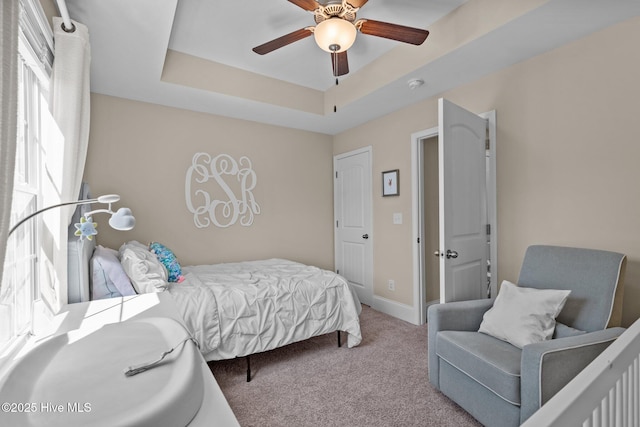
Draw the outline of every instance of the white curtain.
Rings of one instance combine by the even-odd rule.
[[[0,55],[2,59],[2,64],[0,70],[0,279],[1,281],[5,256],[7,239],[10,223],[10,217],[12,200],[15,160],[17,121],[17,96],[18,80],[17,67],[18,17],[19,5],[17,1],[3,1],[0,10],[0,22],[1,26],[0,43]]]
[[[74,21],[75,31],[67,32],[63,30],[62,18],[53,17],[53,28],[55,48],[55,56],[53,68],[51,90],[51,110],[54,118],[64,138],[64,152],[62,169],[64,174],[61,192],[61,201],[77,200],[83,176],[89,137],[90,103],[90,62],[91,56],[88,30],[86,26]],[[68,208],[66,219],[68,225],[73,214],[74,208]]]
[[[45,164],[55,191],[49,191],[59,198],[58,203],[77,200],[83,176],[88,145],[90,112],[90,48],[88,28],[84,25],[72,20],[75,29],[71,32],[63,31],[62,18],[53,17],[53,29],[55,53],[50,88],[50,107],[53,118],[60,132],[49,132],[50,142],[54,142],[53,133],[60,135],[58,146],[63,145],[62,153],[50,149],[45,155]],[[50,277],[51,286],[41,286],[41,296],[55,312],[68,302],[67,287],[67,229],[73,215],[74,207],[68,207],[58,211],[62,215],[47,224],[45,219],[45,226],[51,233],[53,247],[42,262]],[[54,204],[56,200],[50,200],[48,204]]]

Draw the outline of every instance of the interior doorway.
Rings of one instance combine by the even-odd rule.
[[[440,180],[443,171],[440,171],[441,142],[439,126],[412,134],[412,182],[414,248],[413,252],[414,266],[414,323],[419,324],[425,323],[428,306],[442,301],[443,295],[442,258],[439,252],[434,257],[434,250],[442,247],[441,236],[443,224],[441,220],[442,211],[441,207]],[[487,190],[483,197],[486,201],[486,244],[487,280],[485,290],[471,298],[495,297],[497,290],[496,282],[491,276],[497,272],[496,158],[495,154],[496,134],[496,112],[492,111],[478,115],[486,121],[486,182],[482,187]]]
[[[439,248],[439,183],[438,136],[433,136],[421,139],[422,149],[422,154],[423,174],[422,178],[423,190],[422,206],[423,214],[423,235],[425,248]],[[426,250],[422,253],[424,265],[424,285],[425,289],[423,302],[425,307],[431,304],[438,303],[440,299],[440,272],[439,259],[433,255],[432,251]]]

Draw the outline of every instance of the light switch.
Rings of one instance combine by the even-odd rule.
[[[398,225],[402,224],[403,222],[403,218],[402,213],[394,213],[393,216],[393,224]]]

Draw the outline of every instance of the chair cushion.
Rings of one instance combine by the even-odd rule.
[[[590,332],[613,326],[618,326],[621,313],[623,279],[626,263],[626,255],[619,253],[589,249],[536,245],[529,247],[526,252],[518,281],[519,286],[543,289],[568,289],[572,291],[563,309],[557,318],[559,322],[580,330]]]
[[[460,331],[439,331],[436,338],[436,354],[447,362],[490,390],[503,399],[515,405],[520,405],[520,388],[521,350],[506,342],[478,332]]]
[[[586,333],[586,331],[582,331],[578,329],[568,326],[558,322],[556,322],[556,326],[553,334],[552,339],[555,339],[581,335]]]

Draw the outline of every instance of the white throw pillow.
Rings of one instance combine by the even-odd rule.
[[[138,294],[158,292],[165,290],[168,286],[168,274],[166,269],[158,259],[155,254],[151,253],[146,246],[136,241],[132,241],[122,245],[119,250],[120,258],[120,262],[122,266]]]
[[[540,289],[521,287],[504,280],[492,308],[485,313],[479,331],[510,343],[520,349],[526,345],[551,339],[556,325],[555,319],[562,309],[571,291],[565,290]]]

